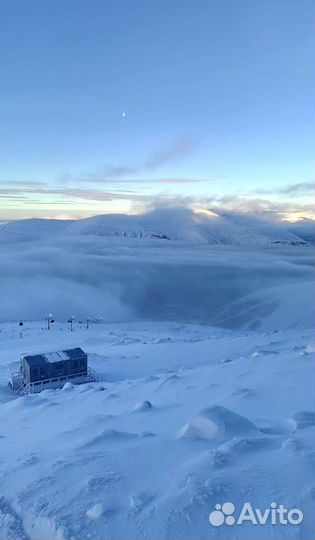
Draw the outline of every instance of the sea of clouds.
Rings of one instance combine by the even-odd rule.
[[[0,235],[0,320],[39,319],[50,313],[61,320],[73,315],[76,319],[100,316],[109,321],[125,321],[138,319],[173,320],[212,323],[235,302],[248,295],[273,287],[280,287],[302,283],[308,288],[314,285],[313,262],[313,247],[299,246],[275,246],[270,248],[190,244],[156,239],[114,238],[94,235],[75,235],[59,234],[46,223],[45,234],[22,234]],[[43,222],[39,221],[37,225],[37,230]]]

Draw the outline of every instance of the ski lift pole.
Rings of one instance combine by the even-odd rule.
[[[73,329],[73,326],[74,316],[72,316],[68,321],[70,324],[70,330],[72,333]]]
[[[50,329],[51,322],[53,322],[52,318],[52,314],[48,314],[46,317],[47,323],[47,330],[51,330]]]

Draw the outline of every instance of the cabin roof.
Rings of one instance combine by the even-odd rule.
[[[47,361],[44,355],[33,355],[31,356],[24,356],[24,358],[27,362],[28,363],[34,367],[38,367],[46,364],[47,362]]]
[[[76,359],[86,355],[86,354],[82,349],[78,347],[78,348],[69,349],[64,351],[63,352],[68,355],[71,359]]]
[[[75,349],[70,349],[62,351],[58,351],[40,354],[34,355],[24,355],[23,358],[30,366],[35,367],[39,367],[44,365],[48,363],[53,363],[62,362],[66,360],[75,359],[80,359],[87,354],[80,348],[73,348]]]

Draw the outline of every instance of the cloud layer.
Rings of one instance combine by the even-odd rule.
[[[244,296],[272,286],[280,286],[291,283],[313,282],[313,252],[305,247],[266,249],[203,246],[168,243],[154,239],[142,240],[123,238],[107,238],[91,234],[87,236],[77,235],[67,236],[49,232],[49,223],[47,223],[47,233],[40,238],[34,234],[1,236],[0,285],[0,320],[42,318],[50,311],[57,317],[67,319],[71,314],[78,318],[103,316],[105,320],[114,321],[141,319],[174,320],[214,323],[219,313]],[[180,213],[170,210],[176,223],[180,220]],[[167,219],[165,212],[160,218]]]

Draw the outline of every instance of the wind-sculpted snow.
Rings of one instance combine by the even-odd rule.
[[[178,438],[187,438],[209,440],[228,440],[240,435],[258,436],[259,432],[254,424],[247,419],[223,407],[215,406],[210,408],[202,410],[198,415],[192,419],[179,430],[178,434]]]
[[[312,471],[314,466],[314,337],[313,328],[262,333],[224,330],[206,326],[151,322],[115,324],[94,324],[89,328],[76,322],[72,333],[66,323],[58,323],[48,332],[40,321],[26,323],[20,340],[18,323],[1,323],[0,389],[0,539],[52,540],[149,539],[180,540],[206,538],[223,540],[260,538],[265,540],[310,539],[315,537],[314,517],[315,505]],[[48,389],[40,393],[17,398],[6,386],[6,368],[18,369],[20,353],[67,349],[79,344],[89,355],[89,364],[102,376],[103,381],[76,386],[68,384],[59,390]],[[304,521],[297,526],[279,524],[262,526],[249,523],[215,528],[209,524],[209,515],[218,503],[231,502],[239,511],[245,501],[264,512],[273,501],[287,508],[299,508],[304,514]]]

